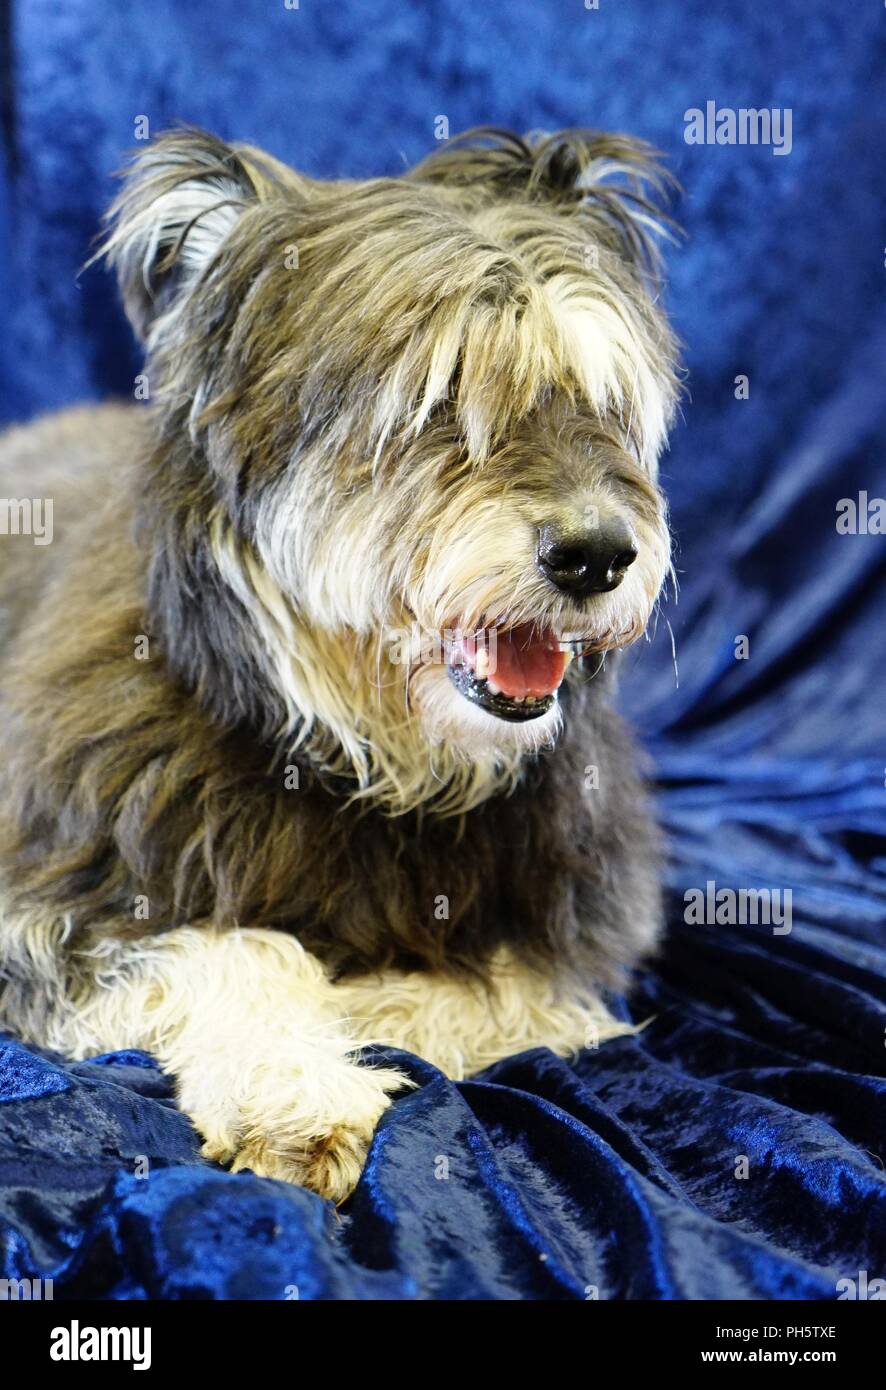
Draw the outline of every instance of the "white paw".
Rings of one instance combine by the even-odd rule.
[[[212,1096],[203,1077],[195,1091],[189,1088],[186,1077],[179,1075],[179,1100],[205,1139],[202,1154],[237,1171],[248,1169],[259,1175],[296,1183],[340,1204],[353,1190],[360,1176],[373,1133],[394,1092],[414,1084],[398,1071],[371,1068],[336,1059],[321,1064],[321,1073],[310,1077],[284,1076],[269,1066],[261,1077],[261,1084],[251,1093]]]

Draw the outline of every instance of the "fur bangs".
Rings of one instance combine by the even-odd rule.
[[[436,408],[451,405],[471,458],[481,462],[496,443],[557,394],[603,418],[617,414],[627,443],[653,471],[673,409],[676,390],[674,340],[647,290],[655,256],[650,228],[665,228],[636,186],[661,184],[658,168],[644,149],[630,162],[614,137],[592,136],[576,143],[573,201],[541,204],[536,169],[552,162],[544,141],[535,159],[528,144],[527,200],[498,198],[500,179],[478,185],[477,160],[508,152],[460,145],[433,157],[406,179],[329,186],[310,182],[253,151],[229,149],[205,136],[166,136],[141,161],[113,211],[106,252],[120,274],[131,315],[157,358],[159,394],[174,404],[186,394],[195,431],[243,401],[251,422],[266,413],[296,420],[302,446],[326,431],[330,451],[347,443],[378,463],[391,439],[420,432]],[[606,180],[628,171],[635,190],[607,186]],[[217,346],[227,353],[231,371],[225,372]]]

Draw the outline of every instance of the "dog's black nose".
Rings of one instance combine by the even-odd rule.
[[[594,530],[581,533],[571,532],[555,522],[547,522],[538,529],[537,566],[546,579],[563,593],[579,597],[615,589],[621,582],[627,569],[637,557],[635,540],[627,524],[617,517],[605,521]]]

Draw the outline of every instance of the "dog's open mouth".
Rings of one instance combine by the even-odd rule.
[[[448,655],[447,668],[449,678],[462,696],[499,718],[514,722],[531,720],[547,713],[553,706],[571,656],[552,630],[529,624],[522,624],[511,628],[485,628],[453,643]]]

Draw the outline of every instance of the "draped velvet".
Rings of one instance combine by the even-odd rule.
[[[420,1082],[383,1120],[358,1190],[340,1213],[309,1193],[202,1162],[197,1138],[150,1057],[125,1053],[71,1065],[6,1039],[0,1047],[0,1274],[54,1279],[56,1297],[447,1298],[831,1298],[886,1274],[884,1147],[886,976],[884,536],[836,532],[839,499],[886,496],[883,285],[883,29],[874,5],[845,14],[828,0],[785,0],[778,6],[713,7],[705,0],[664,4],[471,6],[452,0],[410,8],[380,0],[369,23],[355,2],[245,12],[235,1],[126,8],[13,2],[3,110],[1,409],[12,420],[78,398],[128,391],[138,363],[110,287],[96,268],[74,282],[135,115],[147,113],[155,130],[177,117],[260,142],[314,174],[394,172],[429,146],[438,112],[456,129],[483,120],[525,128],[582,123],[631,129],[663,147],[688,194],[677,210],[689,239],[672,253],[668,298],[687,349],[690,392],[664,468],[678,541],[679,601],[665,604],[655,638],[626,657],[623,702],[652,753],[668,847],[669,939],[620,1008],[645,1028],[571,1060],[528,1051],[456,1085],[420,1059],[397,1057]],[[791,106],[793,150],[685,145],[682,113],[711,99],[723,106]],[[708,887],[791,892],[791,930],[685,921],[685,892]],[[736,398],[736,376],[748,376],[749,399]]]

